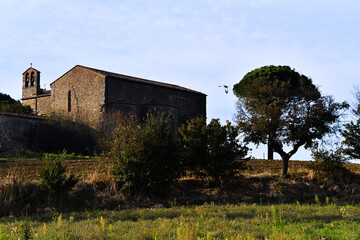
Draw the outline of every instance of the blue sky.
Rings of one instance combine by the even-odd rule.
[[[49,88],[49,84],[77,64],[115,72],[184,86],[208,94],[207,105],[208,118],[220,118],[222,122],[233,119],[236,99],[231,90],[228,95],[218,86],[226,84],[232,87],[236,83],[248,72],[255,68],[267,65],[287,65],[312,78],[314,83],[319,86],[323,94],[334,96],[337,101],[355,101],[352,94],[355,85],[360,86],[360,4],[358,0],[327,1],[319,0],[252,0],[246,1],[224,0],[159,0],[155,1],[139,0],[96,0],[0,0],[0,92],[6,93],[17,99],[21,99],[21,75],[33,62],[33,66],[41,72],[41,85]],[[293,159],[309,159],[309,152],[301,151]],[[252,154],[260,159],[265,151],[260,148]]]

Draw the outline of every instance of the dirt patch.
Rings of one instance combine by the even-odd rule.
[[[11,175],[17,174],[21,173],[22,178],[29,180],[35,180],[39,178],[38,172],[39,168],[44,164],[41,160],[29,160],[25,161],[17,160],[10,161],[2,160],[0,163],[0,179],[7,178]],[[97,158],[90,159],[68,160],[64,160],[68,171],[75,174],[79,176],[85,176],[92,173],[97,172],[105,172],[110,171],[112,164],[111,162],[103,159]]]

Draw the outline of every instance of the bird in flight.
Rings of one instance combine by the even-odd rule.
[[[226,95],[228,92],[228,86],[226,85],[222,85],[218,87],[224,87]]]

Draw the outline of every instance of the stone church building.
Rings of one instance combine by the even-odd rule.
[[[193,118],[200,116],[206,117],[206,95],[200,92],[189,89],[179,86],[100,70],[78,65],[77,65],[50,84],[51,90],[40,89],[40,72],[34,68],[31,67],[23,73],[22,102],[25,105],[30,105],[34,112],[38,115],[43,115],[50,111],[58,112],[75,120],[84,119],[95,125],[100,122],[103,114],[113,111],[119,111],[125,114],[133,113],[138,119],[142,119],[149,110],[154,109],[160,109],[170,113],[175,127],[179,126],[187,120]]]

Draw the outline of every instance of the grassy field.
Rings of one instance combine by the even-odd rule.
[[[360,239],[360,205],[360,186],[357,177],[344,183],[332,182],[317,178],[312,171],[307,169],[305,161],[290,161],[289,168],[290,177],[286,179],[279,178],[283,162],[276,160],[249,160],[248,169],[240,172],[237,178],[222,187],[213,186],[205,181],[188,176],[180,179],[173,192],[165,199],[139,197],[135,198],[128,198],[119,193],[119,184],[110,175],[112,163],[99,158],[95,159],[69,159],[65,161],[68,169],[80,177],[79,182],[72,191],[56,204],[47,201],[41,190],[38,179],[38,170],[43,160],[36,159],[6,159],[0,162],[0,226],[0,239],[26,239],[30,236],[34,239],[241,239]],[[352,173],[360,173],[360,164],[347,164]]]
[[[177,239],[181,240],[192,239],[318,239],[360,239],[359,223],[360,219],[360,206],[338,206],[330,202],[319,205],[284,204],[263,206],[254,204],[249,205],[243,204],[236,205],[226,204],[222,205],[206,204],[198,206],[188,206],[165,208],[161,207],[148,209],[140,209],[112,211],[95,211],[65,214],[51,213],[22,218],[8,217],[0,219],[0,239],[20,239],[26,235],[36,239]]]

